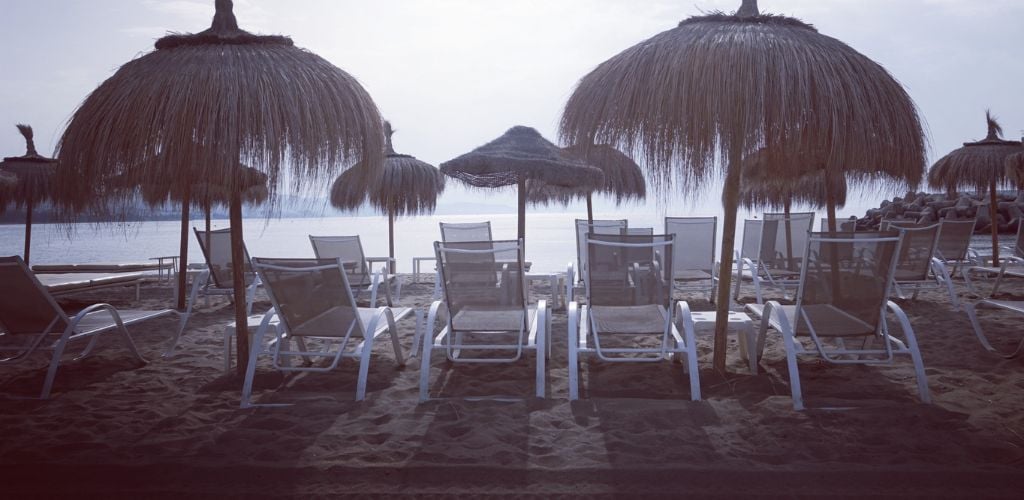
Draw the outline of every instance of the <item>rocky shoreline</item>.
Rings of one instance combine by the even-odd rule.
[[[938,222],[944,219],[955,220],[965,220],[976,219],[975,234],[990,233],[992,223],[988,208],[989,202],[988,194],[931,194],[923,193],[909,193],[905,196],[883,201],[879,208],[868,210],[865,216],[857,220],[857,230],[878,230],[882,220],[907,221],[923,224]],[[997,193],[998,199],[996,224],[1000,233],[1012,234],[1016,232],[1024,213],[1024,192],[1010,191],[1001,191]]]

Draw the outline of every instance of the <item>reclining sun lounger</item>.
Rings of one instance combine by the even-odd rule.
[[[86,348],[74,359],[85,357],[94,347],[99,334],[115,331],[120,333],[131,353],[141,362],[145,363],[145,359],[140,355],[126,327],[151,319],[171,314],[174,310],[118,310],[107,304],[93,304],[71,317],[60,307],[40,281],[29,270],[20,256],[0,257],[0,281],[5,291],[0,295],[0,352],[4,353],[0,363],[11,363],[23,360],[37,350],[53,350],[48,371],[40,395],[40,399],[48,398],[66,347],[70,341],[89,338]]]
[[[55,296],[59,296],[111,287],[134,286],[136,291],[136,300],[140,299],[139,287],[145,277],[143,273],[136,272],[111,274],[107,273],[95,273],[73,272],[74,273],[51,274],[36,274],[38,281],[45,286],[48,292]]]

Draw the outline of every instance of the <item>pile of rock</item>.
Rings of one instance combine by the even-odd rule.
[[[883,201],[879,208],[868,210],[865,217],[857,220],[857,230],[877,230],[882,220],[909,221],[919,223],[928,223],[937,222],[943,219],[960,220],[976,219],[975,233],[990,233],[989,194],[956,194],[952,196],[945,194],[909,193],[905,196]],[[1024,215],[1024,192],[1011,191],[1002,191],[998,193],[997,217],[996,223],[1000,233],[1015,233]]]

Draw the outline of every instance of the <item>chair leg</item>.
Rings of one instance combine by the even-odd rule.
[[[267,329],[266,324],[261,324],[253,337],[245,378],[243,384],[240,408],[249,408],[254,406],[251,402],[251,395],[254,375],[258,356],[262,350],[263,338]]]
[[[579,389],[578,385],[579,373],[578,359],[579,321],[580,319],[577,313],[577,306],[576,302],[571,302],[568,307],[567,311],[568,317],[568,374],[569,400],[579,400]]]
[[[982,330],[976,314],[976,306],[973,304],[969,304],[965,306],[965,310],[972,325],[975,334],[979,341],[985,349],[991,352],[995,352],[995,350],[987,340]]]
[[[541,398],[545,398],[545,363],[547,355],[546,348],[547,345],[546,332],[549,322],[549,316],[546,305],[544,308],[538,307],[537,314],[535,321],[537,325],[537,335],[535,339],[536,375],[536,397]]]
[[[398,336],[398,330],[392,311],[389,309],[385,309],[385,317],[388,323],[388,333],[391,339],[392,346],[398,366],[405,366],[406,362],[405,356],[403,354]]]
[[[431,355],[433,344],[433,335],[428,331],[424,331],[423,340],[423,345],[421,351],[420,387],[419,394],[419,398],[420,402],[424,402],[428,400],[429,391],[428,391]],[[431,325],[427,325],[428,330]]]
[[[50,394],[57,371],[66,345],[71,333],[70,325],[64,332],[54,348],[53,354],[51,360],[40,396],[40,399],[47,400]]]
[[[356,393],[356,401],[361,401],[365,399],[367,378],[368,378],[368,371],[371,355],[373,340],[373,336],[371,335],[366,338],[363,343],[360,355],[360,362]]]

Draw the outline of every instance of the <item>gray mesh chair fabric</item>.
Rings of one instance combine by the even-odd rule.
[[[362,247],[361,240],[358,235],[346,236],[316,236],[310,235],[309,238],[317,259],[340,259],[343,263],[347,281],[355,294],[357,300],[364,300],[372,307],[377,307],[380,287],[384,286],[386,304],[391,307],[400,299],[401,282],[395,274],[384,274],[383,268],[377,275],[372,272]]]
[[[184,332],[199,296],[223,296],[234,297],[230,228],[207,231],[193,228],[195,234],[206,263],[206,268],[193,280],[185,311],[181,316],[179,328],[163,355],[166,357],[171,355]],[[243,246],[244,261],[244,279],[246,286],[246,306],[247,314],[251,314],[256,289],[261,285],[257,275],[252,269],[251,262],[247,249]]]
[[[586,252],[585,238],[588,233],[601,234],[621,234],[622,230],[628,229],[628,223],[626,219],[616,220],[601,220],[575,219],[575,230],[577,246],[577,266],[580,282],[585,281],[585,266],[587,257]]]
[[[764,305],[748,304],[747,310],[762,320],[759,344],[763,349],[765,332],[770,327],[783,334],[789,369],[791,391],[795,409],[804,409],[797,359],[799,355],[816,355],[833,364],[892,364],[896,355],[907,355],[911,357],[917,376],[918,388],[922,402],[930,402],[924,369],[915,335],[906,316],[898,306],[888,300],[888,293],[899,263],[901,233],[858,232],[854,233],[812,233],[807,245],[795,306],[783,306],[773,300]],[[904,340],[890,335],[885,317],[887,309],[897,317]],[[843,255],[852,256],[844,260],[835,258]],[[876,340],[881,342],[881,346],[872,345]]]
[[[476,223],[450,223],[440,222],[439,224],[442,237],[442,242],[449,243],[480,241],[488,241],[493,240],[490,221]]]
[[[578,399],[578,356],[592,353],[605,362],[656,362],[687,355],[686,367],[690,375],[691,399],[700,400],[700,394],[692,320],[684,323],[682,335],[676,323],[675,303],[672,297],[674,287],[673,272],[673,235],[623,234],[614,235],[589,233],[586,237],[587,258],[586,283],[587,304],[581,307],[579,316],[575,301],[569,304],[569,337],[570,399]]]
[[[673,278],[675,282],[676,290],[685,292],[694,291],[707,292],[710,301],[714,303],[714,295],[718,280],[715,262],[715,255],[717,231],[717,217],[665,217],[665,234],[674,235],[672,260]]]
[[[962,221],[944,219],[940,224],[937,247],[935,256],[947,264],[959,265],[968,261],[968,251],[976,223],[974,219]]]
[[[242,407],[256,406],[251,402],[252,384],[258,357],[262,354],[271,354],[273,367],[281,371],[320,372],[333,370],[343,357],[360,358],[360,367],[356,390],[356,401],[365,398],[367,376],[373,341],[386,333],[390,337],[397,364],[404,365],[404,358],[398,339],[396,322],[413,312],[408,308],[358,308],[347,278],[349,272],[343,260],[338,258],[304,259],[254,258],[253,262],[260,275],[273,307],[265,316],[255,335],[243,386]],[[292,366],[289,361],[293,355],[308,358],[329,358],[331,362],[329,366]],[[264,337],[274,316],[280,320],[280,326],[273,329],[277,337],[269,348],[265,347]],[[321,342],[323,349],[311,350],[305,346]],[[301,350],[293,351],[289,345],[293,338]]]
[[[745,278],[753,283],[757,302],[763,303],[762,288],[768,287],[781,291],[784,298],[797,287],[802,259],[802,253],[807,241],[807,235],[812,229],[814,213],[796,213],[786,214],[764,213],[764,220],[751,220],[745,221],[741,252],[737,260],[734,298],[738,300],[740,295],[742,282]]]
[[[431,352],[435,349],[442,349],[451,363],[512,363],[518,361],[525,351],[534,351],[536,355],[536,397],[544,397],[545,335],[550,322],[546,301],[540,300],[535,308],[528,305],[522,241],[434,242],[444,299],[433,303],[427,319],[427,325],[434,325],[439,318],[438,312],[444,307],[447,319],[437,336],[427,335],[424,340],[421,373],[421,399],[427,399]],[[507,259],[507,255],[516,255],[514,260]]]
[[[959,300],[952,283],[952,279],[941,259],[934,257],[939,243],[940,224],[926,225],[891,222],[888,227],[903,234],[903,239],[894,280],[894,292],[903,299],[906,291],[913,291],[912,298],[916,299],[921,290],[936,289],[943,289],[948,295],[954,310],[958,310],[960,306]]]
[[[93,348],[100,334],[114,331],[118,332],[134,357],[145,364],[145,359],[139,354],[127,329],[131,325],[173,313],[171,309],[157,310],[119,310],[107,304],[97,304],[86,307],[74,316],[68,316],[30,270],[19,256],[0,257],[0,280],[4,289],[0,296],[0,364],[14,363],[25,359],[36,351],[52,351],[49,367],[39,398],[47,399],[51,392],[56,374],[68,342],[89,339],[88,345],[75,359],[87,356]]]

